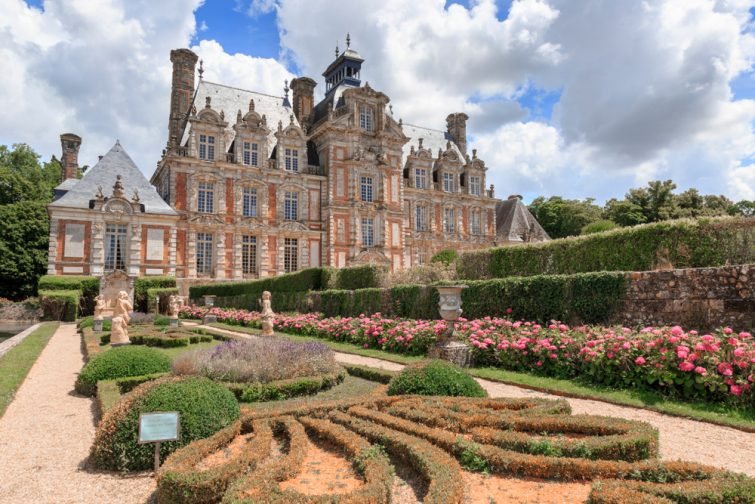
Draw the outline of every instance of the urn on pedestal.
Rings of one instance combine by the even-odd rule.
[[[469,366],[471,357],[468,345],[454,339],[456,322],[462,313],[462,309],[461,292],[468,286],[462,285],[437,287],[439,294],[439,311],[442,318],[446,323],[446,330],[437,336],[435,345],[430,350],[428,354],[430,358],[436,358],[450,361],[460,366]]]

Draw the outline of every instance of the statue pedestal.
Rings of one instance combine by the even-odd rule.
[[[434,359],[440,359],[448,361],[461,367],[469,367],[471,364],[471,354],[469,346],[463,343],[456,341],[451,341],[447,342],[442,342],[437,344],[430,349],[427,356]]]
[[[206,325],[217,322],[217,315],[208,314],[203,317],[202,322],[205,326]]]
[[[180,327],[179,326],[179,319],[177,318],[170,318],[170,322],[169,327],[174,328]]]
[[[95,319],[93,322],[93,330],[96,332],[102,332],[103,328],[103,320],[101,319]]]
[[[273,320],[271,319],[267,319],[263,318],[261,322],[261,326],[262,330],[261,334],[267,336],[272,336],[274,335],[273,326]]]

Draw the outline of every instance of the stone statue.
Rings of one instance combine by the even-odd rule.
[[[122,318],[124,326],[127,326],[130,321],[130,317],[129,313],[133,312],[133,306],[130,301],[128,293],[125,291],[120,291],[116,300],[115,305],[114,313],[114,317],[118,317]]]
[[[263,291],[262,298],[260,301],[261,307],[261,315],[262,335],[273,335],[274,315],[275,315],[271,307],[271,293],[268,291]]]
[[[102,294],[95,296],[94,320],[103,320],[103,313],[107,306],[104,296]]]
[[[110,340],[111,347],[113,347],[130,344],[127,329],[127,325],[123,318],[119,316],[115,316],[112,320],[112,327],[111,331]]]
[[[178,318],[179,311],[181,307],[181,301],[178,295],[170,295],[168,305],[168,314],[170,318]]]

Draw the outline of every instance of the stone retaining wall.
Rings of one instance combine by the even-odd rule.
[[[629,281],[624,305],[613,318],[615,322],[631,326],[644,325],[678,324],[684,327],[705,330],[723,326],[730,326],[739,330],[755,328],[755,264],[712,268],[678,269],[674,270],[638,272],[628,273]]]

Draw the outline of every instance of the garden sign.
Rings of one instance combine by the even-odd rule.
[[[166,441],[174,441],[180,439],[180,414],[176,411],[171,412],[163,412],[141,413],[139,419],[139,435],[138,444],[155,443],[155,474],[158,470],[160,465],[159,455],[160,447],[160,443]]]

